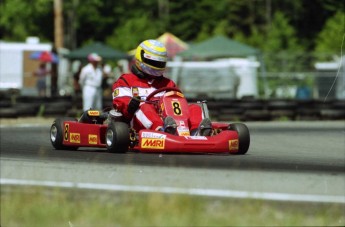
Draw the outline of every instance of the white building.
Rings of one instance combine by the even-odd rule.
[[[39,60],[30,59],[30,55],[34,52],[39,51],[52,51],[52,44],[48,43],[41,43],[37,37],[28,37],[26,42],[8,42],[0,41],[0,90],[17,89],[24,95],[37,95],[36,84],[36,77],[33,76],[33,72],[38,68],[39,64]],[[61,87],[66,79],[68,68],[68,61],[60,58],[59,61],[58,70],[59,74],[58,78],[58,87]],[[46,79],[47,79],[48,90],[47,93],[49,96],[50,88],[50,83],[51,79],[49,75]]]

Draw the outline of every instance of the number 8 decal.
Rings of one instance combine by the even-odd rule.
[[[172,104],[173,110],[175,115],[182,115],[182,111],[180,107],[180,103],[177,101],[173,101]]]
[[[69,126],[69,124],[65,124],[64,129],[64,140],[67,141],[68,141]]]

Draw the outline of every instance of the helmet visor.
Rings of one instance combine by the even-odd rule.
[[[153,56],[148,54],[146,54],[144,50],[141,50],[141,58],[144,63],[153,67],[161,69],[165,69],[166,65],[166,61],[165,58]]]

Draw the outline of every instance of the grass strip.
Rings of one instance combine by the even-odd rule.
[[[341,204],[307,203],[285,202],[243,199],[220,198],[184,195],[171,195],[155,193],[134,193],[71,189],[35,187],[6,186],[1,185],[1,226],[74,226],[164,226],[345,226],[345,205]]]

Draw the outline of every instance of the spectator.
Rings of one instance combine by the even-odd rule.
[[[99,55],[95,53],[88,54],[88,64],[82,68],[80,75],[79,83],[82,89],[83,103],[83,110],[85,111],[89,109],[98,109],[98,110],[102,109],[102,86],[101,88],[102,82],[102,70],[100,66],[102,59]]]
[[[36,84],[39,96],[42,97],[46,97],[46,87],[47,89],[46,82],[46,77],[50,72],[47,68],[45,62],[41,62],[38,69],[34,72],[34,76],[38,77],[37,78],[37,82]]]

